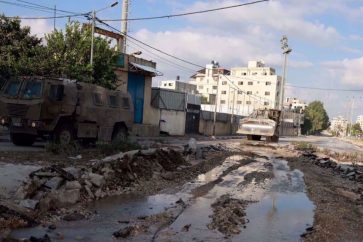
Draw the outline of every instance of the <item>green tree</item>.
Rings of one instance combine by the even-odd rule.
[[[54,76],[59,76],[86,82],[94,83],[100,85],[110,88],[114,88],[116,83],[116,77],[114,71],[114,65],[118,54],[115,48],[110,48],[110,40],[100,37],[94,37],[94,46],[93,69],[90,63],[91,37],[91,31],[89,27],[81,25],[79,22],[72,22],[66,25],[65,31],[60,30],[56,30],[46,36],[45,39],[47,43],[44,60],[47,62],[44,64],[46,73],[49,73]]]
[[[351,134],[354,136],[361,135],[363,132],[359,123],[354,123],[356,124],[352,125],[351,130]]]
[[[39,68],[39,62],[37,58],[44,48],[41,44],[42,40],[30,34],[30,27],[21,27],[19,19],[11,19],[7,18],[3,15],[0,15],[0,77],[2,76],[4,79],[12,75],[31,75],[36,73]]]
[[[313,101],[315,102],[311,102],[305,110],[305,116],[303,128],[302,130],[304,134],[316,134],[328,128],[329,118],[322,102],[318,101]]]

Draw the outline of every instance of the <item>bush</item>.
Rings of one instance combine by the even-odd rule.
[[[313,144],[306,142],[294,142],[293,144],[295,148],[295,149],[303,151],[316,151],[317,149]]]
[[[81,149],[80,145],[76,142],[72,142],[72,143],[66,145],[53,142],[50,142],[46,144],[45,147],[46,152],[47,152],[58,155],[60,154],[64,154],[68,156],[73,155],[77,155],[79,154]]]

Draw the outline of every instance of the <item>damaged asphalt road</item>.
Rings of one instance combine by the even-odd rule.
[[[350,216],[350,220],[344,219],[346,229],[352,219],[356,225],[347,232],[358,234],[350,239],[361,239],[359,232],[353,229],[362,225],[361,220],[351,211],[359,211],[361,204],[358,196],[362,191],[359,185],[350,185],[354,189],[339,189],[337,179],[344,179],[345,183],[359,184],[360,169],[355,169],[353,174],[349,167],[341,173],[346,167],[332,168],[325,161],[281,147],[260,144],[243,146],[238,141],[224,146],[205,146],[201,152],[169,149],[159,149],[141,152],[133,152],[112,158],[93,161],[91,164],[72,168],[67,167],[49,166],[31,172],[28,181],[22,187],[26,192],[17,189],[15,195],[22,193],[27,195],[12,206],[5,206],[8,216],[16,213],[22,219],[30,223],[13,224],[10,230],[3,221],[2,227],[6,237],[20,239],[39,238],[35,241],[182,241],[300,241],[301,239],[309,241],[339,241],[346,236],[342,230],[338,237],[331,236],[334,232],[326,219],[322,219],[322,212],[328,211],[333,215],[332,209],[339,204],[344,206],[344,212]],[[333,174],[327,174],[325,179],[333,179],[328,185],[344,198],[333,204],[334,198],[326,194],[326,201],[322,202],[316,189],[326,189],[311,169],[331,169]],[[76,190],[80,196],[66,204],[59,203],[60,198],[53,195]],[[27,221],[28,217],[21,217],[25,209],[35,221]],[[354,206],[343,203],[344,199],[355,199]],[[35,182],[37,189],[24,188]],[[39,201],[35,206],[32,200]],[[73,196],[67,196],[68,202]]]

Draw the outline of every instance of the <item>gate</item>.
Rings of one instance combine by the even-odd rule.
[[[186,122],[185,133],[190,134],[195,134],[199,133],[200,112],[200,105],[191,104],[187,104]]]

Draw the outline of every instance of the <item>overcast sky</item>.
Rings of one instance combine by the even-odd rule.
[[[289,58],[289,68],[287,82],[292,85],[325,88],[363,89],[363,0],[331,0],[327,1],[305,0],[271,0],[256,5],[178,18],[129,22],[129,34],[155,47],[203,66],[212,60],[216,60],[225,68],[240,66],[246,66],[248,60],[264,60],[266,65],[276,68],[281,75],[282,56],[280,46],[281,35],[288,35],[289,44],[293,50]],[[130,18],[161,15],[207,9],[247,2],[235,0],[204,0],[200,1],[184,0],[131,0]],[[362,100],[363,92],[342,92],[314,90],[287,87],[286,95],[298,97],[307,101],[319,100],[323,101],[331,118],[337,115],[342,115],[350,118],[351,101],[355,99],[354,116],[363,114]],[[199,68],[172,59],[159,53],[144,49],[129,41],[129,51],[143,50],[143,58],[155,60],[159,70],[164,73],[163,79],[174,79],[178,74],[185,81]],[[103,0],[27,0],[31,2],[52,7],[56,4],[58,9],[83,13],[106,6],[113,1]],[[50,13],[0,3],[0,10],[9,16],[50,16]],[[27,20],[22,24],[31,25],[33,33],[42,36],[53,29],[53,20]],[[121,17],[121,1],[118,6],[98,13],[99,19],[112,19]],[[56,28],[64,28],[66,19],[57,19]],[[120,22],[110,22],[115,27],[120,28]],[[76,19],[85,23],[85,18]],[[7,1],[21,3],[15,0]]]

